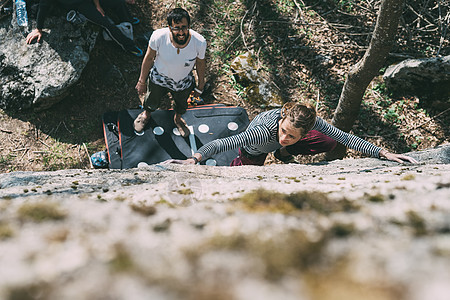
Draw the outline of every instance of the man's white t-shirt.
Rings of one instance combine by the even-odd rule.
[[[170,37],[171,33],[168,27],[164,28],[158,29],[152,33],[149,43],[150,48],[156,51],[156,55],[153,67],[157,69],[157,73],[171,79],[175,82],[179,82],[189,76],[195,64],[197,58],[204,59],[207,45],[205,38],[194,30],[190,29],[189,32],[191,37],[187,46],[183,48],[177,53],[177,48],[172,43]]]

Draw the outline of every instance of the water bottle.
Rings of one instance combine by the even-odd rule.
[[[26,2],[23,0],[15,0],[17,22],[19,26],[27,28],[28,26],[28,20],[26,6]]]

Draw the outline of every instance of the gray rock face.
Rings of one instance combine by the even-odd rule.
[[[0,299],[7,299],[270,299],[372,299],[447,300],[450,293],[450,230],[450,144],[434,149],[409,154],[420,160],[418,165],[403,165],[373,158],[335,161],[319,165],[282,165],[235,167],[218,167],[171,165],[154,165],[139,169],[123,170],[69,170],[54,172],[18,172],[0,175]]]
[[[40,109],[45,109],[57,102],[63,97],[69,87],[77,82],[89,59],[89,53],[94,47],[98,31],[91,25],[87,23],[76,26],[69,23],[62,17],[49,17],[46,21],[46,27],[42,42],[29,45],[25,43],[26,34],[22,32],[11,18],[4,19],[0,24],[0,108],[18,110],[31,108]]]
[[[383,77],[389,91],[398,96],[408,96],[415,95],[427,100],[442,100],[450,102],[450,56],[425,59],[409,59],[395,65],[389,67],[386,71]]]

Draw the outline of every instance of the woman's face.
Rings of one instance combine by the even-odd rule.
[[[290,121],[286,119],[283,119],[279,121],[279,126],[278,137],[279,143],[283,146],[287,146],[295,144],[298,141],[302,138],[301,131],[299,128],[294,127]]]

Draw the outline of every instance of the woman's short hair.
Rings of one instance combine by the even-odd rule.
[[[185,18],[187,19],[188,26],[190,26],[190,18],[189,14],[185,9],[181,8],[175,8],[169,12],[167,16],[167,21],[169,26],[172,26],[174,21],[174,23],[178,23],[182,22],[182,19]]]
[[[293,102],[289,102],[284,104],[281,110],[282,121],[286,119],[296,128],[301,129],[302,135],[306,135],[306,133],[310,131],[315,123],[317,115],[315,108],[311,105],[305,103]]]

